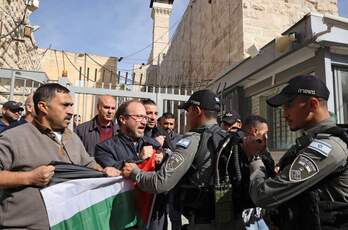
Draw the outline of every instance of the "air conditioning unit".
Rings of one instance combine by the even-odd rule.
[[[26,5],[28,10],[33,11],[34,11],[39,8],[39,0],[26,0]]]

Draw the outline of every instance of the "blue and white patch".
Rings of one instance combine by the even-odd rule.
[[[170,157],[166,164],[165,169],[166,167],[166,171],[174,171],[184,162],[185,158],[181,154],[176,152],[177,153],[173,153]]]
[[[191,140],[186,138],[184,138],[180,140],[176,143],[176,145],[184,148],[187,149],[191,143]]]
[[[308,147],[308,148],[313,150],[319,153],[326,158],[332,150],[332,146],[329,144],[323,141],[316,139],[314,139]]]
[[[289,180],[292,182],[298,182],[306,180],[312,177],[318,173],[319,169],[314,160],[313,160],[308,156],[303,154],[299,154],[292,164],[289,171]]]

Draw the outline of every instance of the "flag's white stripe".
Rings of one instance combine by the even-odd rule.
[[[45,205],[47,210],[50,226],[53,226],[61,222],[70,218],[77,213],[110,197],[133,189],[133,184],[129,181],[123,180],[122,176],[114,178],[103,178],[85,179],[73,180],[58,184],[41,190]]]

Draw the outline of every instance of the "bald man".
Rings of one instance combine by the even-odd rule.
[[[114,120],[116,109],[116,103],[115,98],[109,95],[103,95],[98,98],[97,107],[97,115],[91,120],[81,124],[76,128],[76,132],[82,141],[85,147],[87,152],[92,156],[94,156],[95,150],[95,146],[99,143],[103,142],[105,140],[109,139],[117,133],[117,125],[115,125]]]

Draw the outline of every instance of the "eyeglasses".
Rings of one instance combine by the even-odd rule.
[[[144,121],[142,120],[148,121],[148,119],[149,119],[147,115],[143,115],[131,114],[126,114],[125,116],[131,117],[133,119],[138,122]]]

